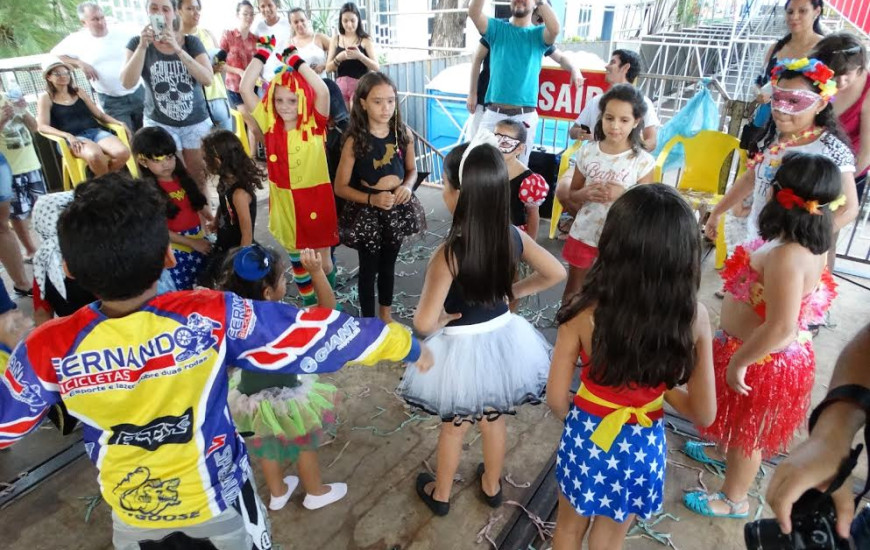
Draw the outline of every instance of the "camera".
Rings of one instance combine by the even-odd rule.
[[[811,488],[794,503],[791,516],[792,531],[788,536],[782,533],[776,520],[772,519],[764,519],[749,523],[744,526],[744,540],[748,550],[814,550],[819,549],[850,550],[849,542],[838,535],[835,530],[836,522],[836,513],[831,496]]]

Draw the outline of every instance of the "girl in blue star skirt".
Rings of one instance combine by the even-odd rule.
[[[556,475],[560,490],[553,550],[579,549],[588,530],[590,550],[620,547],[635,515],[646,519],[662,507],[666,455],[662,408],[665,401],[698,425],[707,426],[714,420],[716,411],[710,322],[706,308],[695,299],[700,280],[700,239],[692,209],[673,188],[658,183],[631,188],[613,204],[607,216],[599,242],[599,256],[586,279],[582,291],[561,308],[557,316],[559,327],[548,383],[547,400],[554,414],[566,421],[557,456]],[[569,392],[577,358],[582,358],[581,386],[575,395]]]

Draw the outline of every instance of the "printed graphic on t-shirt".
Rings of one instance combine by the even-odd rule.
[[[373,159],[373,168],[376,170],[382,167],[390,165],[396,153],[396,145],[392,143],[388,143],[385,148],[385,152],[384,156],[380,159]]]
[[[153,94],[156,105],[160,112],[169,118],[176,121],[184,121],[193,111],[195,82],[193,78],[180,60],[157,60],[150,66]]]
[[[6,144],[6,148],[12,150],[26,148],[32,146],[32,137],[21,117],[15,117],[9,121],[3,129],[1,138]]]

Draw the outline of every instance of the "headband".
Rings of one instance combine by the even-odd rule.
[[[233,260],[233,269],[236,275],[242,279],[250,282],[254,282],[264,279],[269,273],[272,266],[272,260],[267,250],[260,245],[255,244],[240,248]]]
[[[777,183],[779,189],[776,193],[775,197],[778,203],[785,209],[790,210],[796,207],[801,208],[814,215],[822,215],[820,209],[825,207],[834,212],[846,203],[846,198],[844,193],[829,203],[821,204],[816,200],[806,200],[800,197],[790,188],[783,188]]]
[[[498,140],[494,134],[489,130],[484,128],[480,128],[475,136],[471,140],[463,154],[460,163],[458,176],[460,188],[462,184],[464,166],[467,158],[472,150],[477,147],[486,144],[492,145],[494,148],[498,149]]]
[[[797,72],[809,79],[818,87],[819,93],[823,99],[830,99],[837,93],[838,89],[836,83],[833,79],[835,72],[822,62],[817,59],[804,57],[799,59],[784,59],[776,64],[771,72],[771,84],[776,85],[782,73],[787,70]]]

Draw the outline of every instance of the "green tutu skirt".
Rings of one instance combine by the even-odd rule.
[[[248,451],[256,457],[279,461],[296,461],[301,451],[316,450],[336,422],[337,387],[319,382],[317,375],[302,375],[298,377],[299,384],[294,387],[281,386],[265,388],[248,396],[238,390],[240,375],[237,371],[231,380],[228,401],[238,431],[245,439]],[[249,378],[252,373],[245,373]]]

